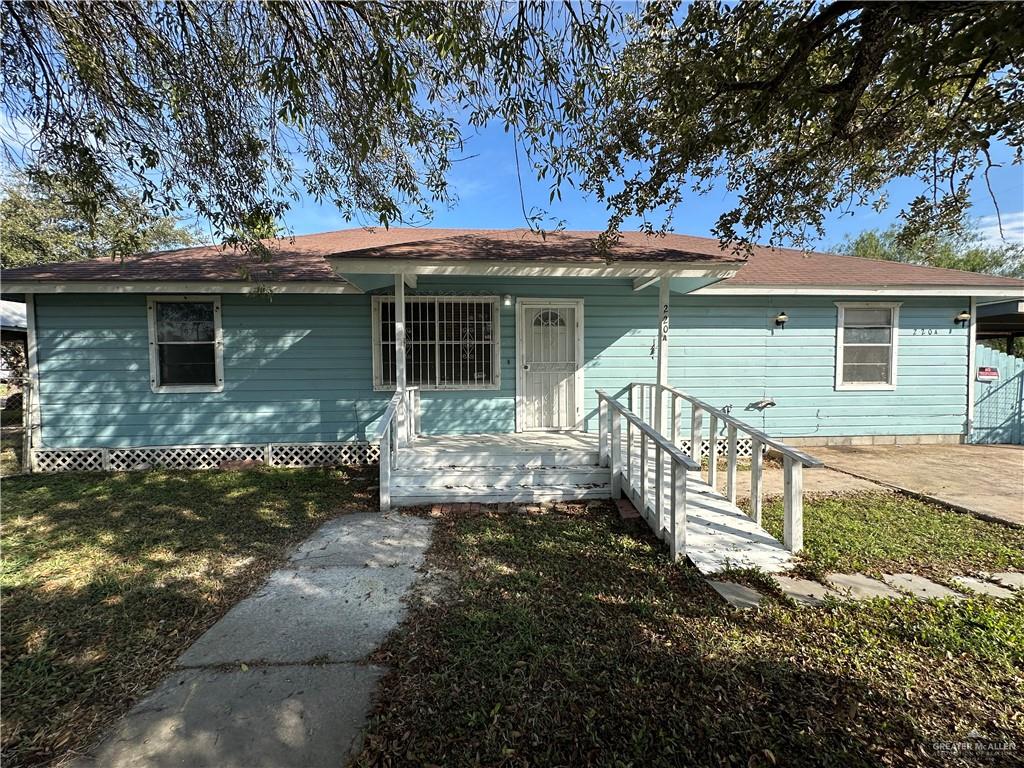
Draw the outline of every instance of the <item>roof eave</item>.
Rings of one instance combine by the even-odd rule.
[[[105,293],[245,294],[262,292],[304,294],[362,294],[361,290],[341,277],[327,280],[254,281],[125,280],[66,280],[44,279],[4,279],[3,284],[3,294]]]
[[[1020,287],[1009,285],[902,285],[806,285],[756,284],[730,285],[726,281],[693,291],[693,295],[735,296],[762,295],[850,296],[911,296],[934,297],[974,296],[1024,298],[1024,284]]]

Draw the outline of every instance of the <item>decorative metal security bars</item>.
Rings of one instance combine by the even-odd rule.
[[[157,446],[124,448],[52,449],[40,448],[32,451],[33,469],[39,472],[83,471],[130,471],[154,468],[183,469],[213,469],[225,462],[248,461],[259,462],[276,467],[308,467],[373,464],[379,459],[378,445],[365,442],[337,442],[333,443],[245,444],[213,446]]]
[[[408,297],[405,301],[405,330],[406,380],[408,384],[436,390],[493,388],[500,384],[500,368],[498,360],[497,297]],[[395,324],[395,303],[393,298],[374,297],[374,341],[378,359],[375,372],[375,385],[379,388],[395,387],[397,375]]]

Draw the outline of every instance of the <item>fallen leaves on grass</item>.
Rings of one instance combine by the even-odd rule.
[[[839,603],[815,610],[796,610],[769,599],[761,611],[736,612],[726,609],[692,568],[675,564],[642,528],[620,522],[610,504],[594,502],[528,516],[511,514],[441,515],[427,562],[431,571],[451,573],[442,599],[413,603],[411,615],[373,660],[392,665],[356,766],[444,765],[767,766],[949,765],[932,747],[937,740],[955,740],[973,728],[996,740],[1024,741],[1024,722],[1016,704],[1024,695],[1020,640],[1024,627],[1021,605],[969,600],[958,603],[931,603],[909,600]],[[993,758],[1009,765],[1012,754]]]

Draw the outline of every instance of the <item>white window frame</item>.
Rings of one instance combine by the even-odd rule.
[[[835,302],[837,309],[835,370],[835,382],[834,387],[836,391],[894,391],[897,386],[898,361],[899,317],[901,302]],[[888,309],[891,313],[891,327],[889,368],[890,382],[847,382],[843,380],[845,312],[846,308],[855,309]]]
[[[221,299],[219,295],[162,295],[147,297],[147,309],[149,340],[150,384],[153,393],[197,393],[222,392],[224,387],[222,322]],[[214,307],[214,334],[215,374],[216,384],[161,384],[159,373],[159,348],[157,339],[156,316],[156,307],[157,303],[212,303]]]
[[[493,391],[501,389],[501,297],[491,295],[420,295],[412,296],[406,295],[405,303],[445,303],[490,303],[492,307],[492,362],[493,382],[486,384],[448,384],[422,385],[409,383],[408,386],[417,388],[423,391]],[[395,297],[391,295],[376,295],[371,297],[372,375],[374,391],[392,392],[396,389],[395,385],[382,383],[381,331],[381,302],[395,302]],[[439,382],[441,377],[439,370],[435,378]],[[440,366],[440,354],[435,361]],[[405,338],[408,340],[408,329]]]

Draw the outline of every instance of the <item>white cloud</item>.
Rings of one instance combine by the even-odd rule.
[[[1000,218],[994,214],[981,217],[978,221],[978,229],[987,244],[994,246],[1004,245],[1008,243],[1024,244],[1024,210],[1010,213],[1003,213]],[[1002,227],[1002,232],[1000,232],[1000,219]]]

